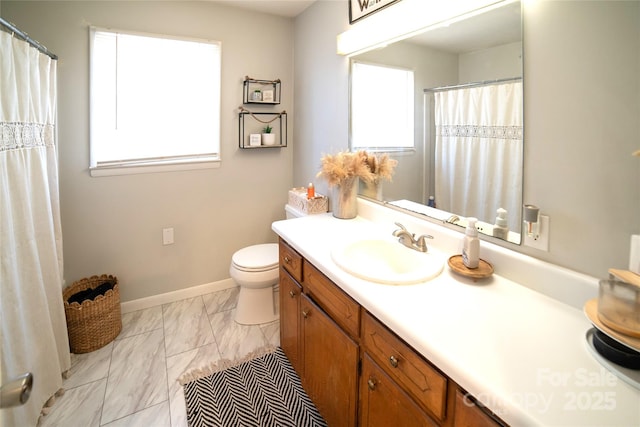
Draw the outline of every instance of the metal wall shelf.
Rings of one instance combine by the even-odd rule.
[[[243,84],[243,104],[252,104],[275,105],[280,104],[281,100],[281,83],[280,79],[270,80],[253,79],[246,75]],[[257,92],[259,95],[257,99],[252,96]]]
[[[252,112],[240,106],[239,119],[239,147],[243,149],[268,148],[281,148],[287,146],[287,115],[286,111],[278,112]],[[263,140],[259,145],[251,145],[250,138],[252,134],[257,134],[262,135],[263,129],[268,125],[273,128],[272,133],[276,134],[276,143],[271,145],[265,145]]]

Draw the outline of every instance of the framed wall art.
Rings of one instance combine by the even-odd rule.
[[[391,5],[400,1],[401,0],[349,0],[349,20],[351,24],[371,14]]]

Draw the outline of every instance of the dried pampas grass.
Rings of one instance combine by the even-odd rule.
[[[374,176],[374,181],[385,179],[391,181],[394,171],[395,167],[398,163],[396,159],[391,159],[388,154],[381,154],[380,156],[373,154],[369,154],[364,150],[364,154],[366,158],[366,162],[370,170]]]
[[[382,179],[391,180],[397,160],[390,158],[388,154],[377,155],[367,153],[364,149],[356,152],[343,151],[334,155],[328,154],[323,156],[321,160],[321,169],[316,176],[325,178],[330,186],[338,185],[348,179],[357,177],[366,182],[376,182]]]
[[[333,186],[338,185],[345,180],[355,177],[359,177],[365,180],[373,180],[373,175],[368,166],[362,151],[356,152],[340,152],[334,155],[328,154],[322,157],[321,162],[321,169],[316,176],[324,178],[328,181],[329,186]]]

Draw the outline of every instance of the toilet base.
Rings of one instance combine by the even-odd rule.
[[[236,309],[235,322],[244,325],[253,325],[273,322],[279,318],[279,314],[275,310],[273,286],[269,286],[265,288],[254,289],[240,286],[240,290]]]

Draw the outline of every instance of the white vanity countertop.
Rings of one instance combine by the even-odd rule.
[[[591,325],[580,309],[564,303],[501,276],[499,265],[491,278],[476,282],[453,273],[446,264],[446,259],[457,252],[440,252],[445,261],[444,271],[440,276],[425,283],[401,286],[378,284],[359,279],[341,270],[331,259],[331,249],[339,242],[378,237],[392,240],[393,222],[385,225],[360,217],[350,220],[335,219],[331,213],[273,222],[273,230],[353,298],[451,378],[512,426],[538,425],[553,426],[640,426],[640,392],[605,369],[588,350],[585,336]],[[451,242],[439,247],[437,235],[429,249],[433,256],[442,246],[452,248]],[[406,224],[410,232],[421,233]],[[481,245],[495,246],[482,241]]]

